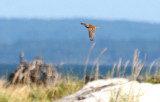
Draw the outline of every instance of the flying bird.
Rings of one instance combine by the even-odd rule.
[[[98,28],[100,28],[95,26],[94,25],[82,23],[79,24],[86,26],[85,27],[89,29],[89,36],[91,41],[95,40],[94,39],[95,33],[95,29]]]

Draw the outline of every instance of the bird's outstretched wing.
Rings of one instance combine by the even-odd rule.
[[[95,33],[95,28],[89,28],[89,36],[91,41],[95,40],[94,39]]]

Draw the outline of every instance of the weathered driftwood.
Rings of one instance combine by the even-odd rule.
[[[100,101],[95,101],[94,100],[94,99],[92,100],[93,97],[96,100],[96,98],[97,97],[94,97],[94,93],[96,93],[102,91],[107,88],[110,87],[111,87],[123,84],[128,82],[128,80],[124,79],[113,79],[112,81],[112,79],[107,81],[105,80],[99,80],[91,82],[90,82],[80,89],[80,90],[73,94],[65,97],[54,102],[83,102],[81,101],[86,102],[99,102]],[[108,91],[111,89],[107,89],[107,90],[104,90],[106,91]],[[88,101],[84,101],[87,100],[88,98],[89,100]],[[91,98],[92,99],[90,100],[89,98]]]
[[[138,102],[160,102],[160,84],[141,83],[140,83],[136,81],[130,81],[130,82],[126,79],[120,78],[116,78],[118,79],[99,80],[96,80],[92,82],[90,82],[84,86],[78,91],[70,95],[53,102]]]
[[[43,85],[49,84],[49,83],[54,81],[55,76],[57,75],[57,71],[56,70],[53,66],[52,64],[46,64],[42,59],[40,56],[36,57],[36,59],[30,63],[25,62],[24,63],[23,58],[21,55],[20,60],[20,64],[14,72],[9,75],[8,80],[8,85],[11,84],[19,84],[17,83],[26,84],[34,83],[37,84],[45,84]]]

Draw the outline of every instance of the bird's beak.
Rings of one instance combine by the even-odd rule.
[[[99,28],[101,27],[97,27],[95,28]]]

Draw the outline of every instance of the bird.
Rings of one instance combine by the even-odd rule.
[[[85,27],[89,29],[89,35],[90,41],[93,41],[94,40],[95,32],[96,27],[97,28],[101,28],[90,24],[80,23],[80,24],[85,26]]]

